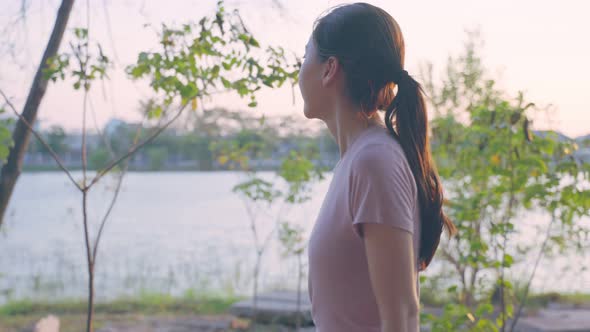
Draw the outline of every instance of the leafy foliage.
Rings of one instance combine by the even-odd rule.
[[[10,149],[15,145],[13,141],[11,132],[9,128],[14,121],[9,118],[7,119],[1,119],[0,122],[0,164],[5,163],[8,157]],[[4,108],[0,107],[0,114],[3,114],[5,112]]]
[[[86,91],[90,90],[91,84],[95,79],[101,79],[108,78],[107,71],[111,64],[109,59],[104,53],[100,44],[97,42],[95,46],[97,54],[91,53],[88,30],[84,28],[73,28],[74,38],[74,42],[70,42],[70,52],[59,54],[47,60],[47,64],[43,69],[44,79],[56,82],[58,79],[65,80],[67,76],[74,79],[73,87],[76,91],[82,87]],[[76,63],[71,63],[73,58]]]
[[[494,80],[488,78],[477,52],[477,39],[472,36],[463,55],[457,58],[450,58],[442,81],[439,85],[432,80],[432,66],[427,66],[425,86],[436,115],[431,122],[433,154],[441,177],[446,181],[446,210],[458,229],[458,235],[441,243],[440,256],[454,267],[457,278],[452,282],[461,285],[448,290],[457,293],[458,303],[452,303],[447,306],[442,317],[437,318],[429,317],[434,331],[463,330],[474,331],[504,329],[506,320],[512,316],[514,305],[523,304],[505,295],[510,293],[511,284],[505,277],[505,271],[532,253],[533,246],[527,247],[512,243],[516,235],[527,231],[520,219],[523,210],[545,211],[547,215],[556,216],[547,227],[548,236],[543,246],[547,252],[553,249],[583,248],[588,239],[589,227],[579,223],[580,218],[590,215],[590,191],[586,185],[590,180],[590,166],[574,159],[573,152],[578,148],[574,142],[559,140],[557,136],[550,133],[532,131],[532,120],[540,108],[533,103],[526,101],[523,92],[513,99],[497,88]],[[488,305],[490,298],[501,306],[496,320],[487,320],[494,308]],[[486,272],[496,276],[497,282],[484,277]],[[494,294],[501,296],[494,300]]]
[[[289,64],[283,48],[269,46],[266,50],[267,64],[263,64],[257,55],[261,48],[260,44],[246,28],[237,11],[228,14],[220,0],[215,18],[205,17],[198,21],[174,27],[163,24],[159,34],[161,51],[140,53],[136,64],[128,67],[127,72],[133,78],[149,77],[154,91],[163,93],[163,105],[168,105],[179,96],[183,104],[195,98],[201,98],[218,92],[235,91],[242,97],[250,97],[249,107],[257,106],[255,94],[264,85],[272,88],[280,86],[290,79],[294,85],[297,78],[298,64]]]

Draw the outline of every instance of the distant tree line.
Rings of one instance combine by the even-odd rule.
[[[182,121],[183,125],[167,129],[156,139],[133,157],[130,162],[130,170],[220,170],[231,169],[235,166],[220,159],[224,149],[256,146],[250,153],[256,168],[263,169],[276,169],[283,157],[287,156],[291,150],[303,151],[316,163],[327,166],[332,165],[338,158],[339,152],[336,144],[325,127],[310,131],[303,121],[292,116],[283,116],[268,118],[255,116],[249,113],[216,108],[198,113],[191,113]],[[132,123],[112,118],[100,131],[88,135],[88,165],[90,169],[100,169],[110,161],[109,148],[118,155],[126,152],[132,144],[137,132],[141,128],[140,139],[150,134],[150,129],[156,124],[150,123]],[[41,132],[53,150],[75,168],[81,159],[81,135],[74,133],[69,133],[57,124]],[[47,150],[38,141],[32,141],[28,148],[24,166],[25,170],[44,170],[57,168]],[[144,112],[149,112],[149,101],[143,105]]]

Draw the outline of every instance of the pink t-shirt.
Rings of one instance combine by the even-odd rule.
[[[372,289],[360,223],[382,223],[413,233],[416,272],[418,269],[418,255],[420,232],[419,212],[416,184],[401,146],[383,127],[373,126],[363,131],[352,143],[334,169],[333,177],[317,218],[308,243],[309,267],[308,289],[312,307],[312,316],[318,332],[380,332],[380,318],[375,296]],[[419,283],[417,279],[416,286],[419,295]],[[408,253],[390,253],[401,255]]]

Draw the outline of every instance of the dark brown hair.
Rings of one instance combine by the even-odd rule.
[[[443,227],[453,236],[457,231],[455,226],[442,210],[443,200],[443,189],[431,155],[428,134],[428,119],[423,92],[419,83],[404,70],[404,56],[405,48],[402,33],[396,21],[385,11],[375,6],[365,3],[356,3],[334,7],[315,21],[313,32],[313,39],[321,60],[325,61],[332,55],[339,60],[346,76],[346,83],[349,97],[361,106],[362,111],[372,116],[378,110],[385,110],[384,121],[394,139],[398,140],[403,149],[416,182],[421,216],[421,243],[419,251],[419,266],[422,271],[429,265],[438,247]]]

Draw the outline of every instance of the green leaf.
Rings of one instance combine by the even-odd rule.
[[[84,28],[74,28],[74,32],[75,36],[79,39],[86,39],[88,35],[88,30]]]
[[[0,145],[0,160],[4,163],[5,163],[9,154],[9,147],[5,145]]]
[[[224,87],[228,89],[231,88],[231,84],[232,85],[230,81],[223,77],[220,77],[220,78],[222,82]]]
[[[138,56],[138,62],[147,62],[149,60],[148,55],[148,53],[144,52],[140,52]]]
[[[488,303],[483,303],[479,305],[476,310],[476,316],[479,317],[485,314],[490,314],[492,313],[494,308],[492,304]]]
[[[162,107],[158,105],[158,106],[155,107],[148,112],[148,119],[159,118],[161,117],[162,113]]]
[[[212,70],[211,72],[213,77],[217,77],[220,71],[220,67],[217,65],[215,65]]]
[[[187,84],[180,87],[180,93],[183,99],[186,99],[193,98],[197,95],[198,89],[194,83],[192,82],[191,82]]]
[[[250,45],[251,45],[255,47],[260,47],[260,45],[258,41],[253,37],[250,37],[249,41]]]

